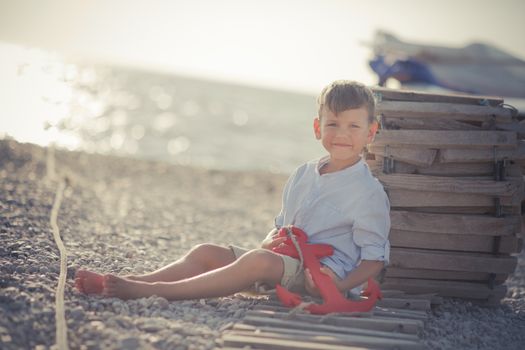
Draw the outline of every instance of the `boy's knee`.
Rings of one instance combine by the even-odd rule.
[[[280,275],[278,267],[283,265],[282,260],[278,255],[269,251],[265,249],[253,249],[248,252],[241,257],[244,263],[248,264],[254,273],[271,274],[275,274]]]

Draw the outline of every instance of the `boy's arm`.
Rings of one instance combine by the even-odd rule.
[[[384,266],[384,262],[377,260],[362,260],[359,266],[357,267],[348,274],[345,279],[341,280],[337,276],[331,269],[325,266],[321,267],[321,272],[322,272],[330,276],[340,291],[345,292],[354,288],[364,283],[371,277],[375,277],[380,273]],[[319,296],[320,294],[318,289],[315,285],[310,273],[307,268],[305,271],[305,287],[308,293],[313,296]]]
[[[380,273],[384,266],[384,262],[376,260],[362,260],[358,267],[357,267],[348,274],[345,279],[339,281],[338,286],[339,290],[343,291],[347,291],[352,289],[362,284],[367,281],[371,277],[376,277]]]

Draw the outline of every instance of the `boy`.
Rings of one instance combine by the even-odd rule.
[[[89,294],[94,293],[125,299],[145,297],[156,295],[172,300],[227,296],[259,284],[272,287],[279,283],[286,288],[296,292],[306,292],[315,296],[320,295],[308,270],[304,271],[298,260],[275,253],[271,249],[283,243],[285,238],[276,238],[277,230],[283,226],[294,225],[307,233],[310,243],[325,243],[334,246],[334,255],[322,259],[322,272],[330,276],[342,292],[350,291],[379,273],[389,258],[389,201],[381,185],[371,174],[361,154],[366,145],[372,142],[378,128],[375,118],[375,105],[371,91],[362,84],[348,81],[337,81],[323,89],[318,99],[318,117],[314,119],[314,131],[316,139],[320,140],[328,155],[318,160],[309,162],[300,167],[292,174],[284,188],[282,209],[275,221],[276,228],[269,233],[258,249],[248,250],[234,246],[224,247],[212,244],[202,244],[195,247],[179,260],[152,273],[119,277],[111,274],[103,275],[80,269],[76,275],[75,283],[78,290]]]

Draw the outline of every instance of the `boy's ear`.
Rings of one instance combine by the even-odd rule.
[[[372,143],[374,139],[379,127],[379,123],[378,122],[374,122],[369,126],[368,139],[368,143]]]
[[[314,127],[314,133],[317,140],[320,140],[321,138],[321,136],[320,121],[318,117],[315,117],[314,120],[313,129]]]

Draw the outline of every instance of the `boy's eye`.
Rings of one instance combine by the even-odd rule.
[[[356,124],[353,124],[352,127],[355,128],[360,128],[360,126]]]
[[[336,126],[336,123],[328,123],[325,125],[330,126]]]

